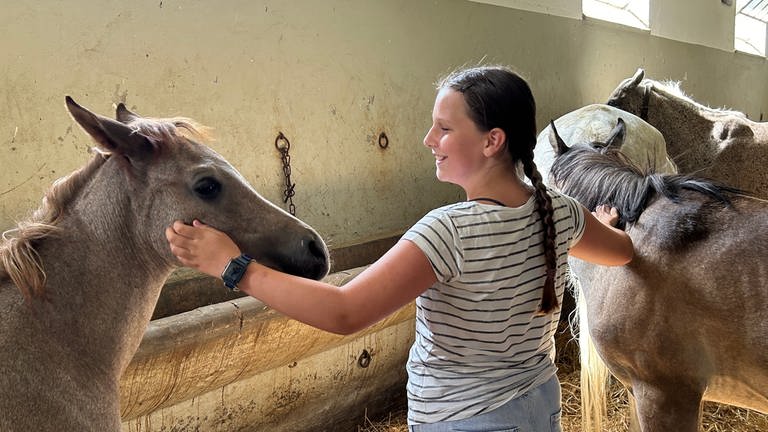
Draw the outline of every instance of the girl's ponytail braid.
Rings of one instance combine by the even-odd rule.
[[[536,208],[544,225],[544,247],[547,271],[542,297],[540,309],[538,311],[538,315],[545,315],[551,313],[559,304],[555,290],[556,256],[556,232],[553,217],[553,211],[552,202],[539,172],[533,160],[533,151],[526,157],[522,159],[523,167],[525,175],[530,179],[535,189]]]
[[[540,309],[538,313],[543,315],[551,312],[559,305],[555,291],[556,255],[556,232],[554,224],[552,203],[542,179],[533,160],[533,151],[536,144],[535,100],[528,84],[522,77],[509,68],[496,66],[489,66],[466,69],[452,73],[440,82],[438,88],[450,88],[463,94],[468,108],[468,114],[481,131],[489,131],[494,128],[500,128],[507,134],[507,147],[513,163],[522,161],[525,175],[531,180],[535,188],[536,208],[544,225],[544,245],[547,271]]]

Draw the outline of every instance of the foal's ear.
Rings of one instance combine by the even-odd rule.
[[[125,107],[124,103],[121,102],[117,105],[116,110],[116,119],[120,122],[126,124],[136,119],[142,118],[137,114],[132,112]]]
[[[619,148],[623,145],[626,133],[626,127],[625,123],[623,119],[619,117],[617,120],[617,124],[612,130],[609,135],[609,138],[606,140],[604,148],[607,149],[612,147],[615,148]]]
[[[550,129],[549,138],[551,146],[555,149],[556,155],[559,156],[567,152],[569,148],[565,143],[558,133],[553,120],[550,120]]]
[[[148,138],[135,132],[129,127],[119,122],[93,113],[77,104],[71,97],[66,96],[66,106],[74,119],[96,142],[100,148],[109,152],[120,154],[130,159],[140,159],[152,153],[155,147]]]
[[[631,82],[627,84],[626,88],[628,89],[632,89],[636,87],[640,84],[644,77],[644,69],[640,68],[639,67],[633,77]]]

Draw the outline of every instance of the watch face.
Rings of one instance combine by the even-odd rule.
[[[225,285],[232,290],[237,290],[237,285],[244,275],[250,260],[248,256],[242,256],[231,260],[225,268],[221,276]]]
[[[229,276],[234,276],[241,272],[243,270],[243,266],[238,263],[234,262],[232,262],[227,268],[226,274]]]
[[[234,284],[239,280],[231,280],[234,279],[240,279],[237,277],[241,274],[243,267],[237,263],[233,263],[227,267],[224,274],[224,278],[229,282]]]

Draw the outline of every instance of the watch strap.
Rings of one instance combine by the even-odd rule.
[[[248,254],[241,254],[241,255],[230,260],[222,273],[221,277],[224,283],[225,287],[232,291],[239,291],[237,286],[243,277],[249,264],[253,260]]]

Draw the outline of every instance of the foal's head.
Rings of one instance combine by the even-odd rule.
[[[626,111],[638,116],[647,121],[648,107],[648,98],[650,97],[651,83],[643,83],[644,77],[644,70],[639,68],[633,76],[622,81],[612,92],[606,104]]]
[[[723,108],[712,108],[695,101],[682,90],[680,82],[671,80],[657,81],[644,77],[644,70],[640,67],[633,76],[622,81],[611,93],[606,104],[639,116],[644,120],[648,121],[651,114],[655,114],[654,124],[665,120],[679,127],[685,126],[686,122],[683,114],[718,118],[726,116],[732,116],[739,119],[747,118],[744,113]]]
[[[157,119],[142,117],[130,111],[122,103],[117,106],[116,121],[95,115],[80,107],[69,99],[69,108],[72,115],[103,149],[117,157],[128,185],[134,186],[131,192],[143,196],[133,204],[134,219],[144,221],[141,233],[146,236],[158,255],[175,263],[164,237],[164,229],[177,219],[188,222],[198,219],[229,234],[243,251],[264,264],[292,274],[318,279],[326,275],[329,268],[328,252],[323,240],[312,228],[261,197],[238,171],[214,150],[196,141],[205,137],[205,130],[191,120],[184,118]]]
[[[169,269],[179,264],[171,253],[164,235],[164,229],[176,220],[190,221],[198,219],[229,234],[243,251],[264,264],[289,273],[317,279],[326,275],[329,269],[328,251],[322,239],[312,228],[261,197],[237,170],[212,149],[197,141],[205,138],[205,128],[186,118],[155,119],[142,117],[130,111],[122,104],[117,106],[116,121],[93,113],[66,97],[66,105],[73,118],[95,141],[99,153],[87,166],[56,183],[48,193],[42,206],[29,221],[22,222],[14,235],[0,245],[0,277],[10,277],[27,297],[41,295],[46,271],[35,249],[50,233],[70,227],[63,221],[69,217],[84,221],[91,233],[82,235],[84,248],[86,239],[94,238],[113,243],[102,246],[129,249],[136,259],[116,264],[125,266],[144,264],[141,268]],[[76,237],[79,233],[67,233]]]

